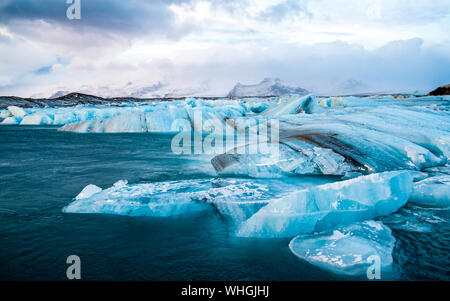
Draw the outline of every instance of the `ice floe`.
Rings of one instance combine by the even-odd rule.
[[[380,222],[372,221],[366,221],[335,229],[332,233],[319,233],[308,235],[300,235],[291,240],[289,246],[292,253],[299,258],[307,261],[312,264],[335,273],[354,276],[366,275],[368,279],[381,279],[381,271],[391,271],[393,261],[392,254],[395,243],[395,238],[391,235],[391,230]],[[379,264],[379,272],[374,264]]]
[[[205,210],[212,207],[233,224],[245,220],[277,196],[299,189],[299,183],[292,184],[274,180],[266,183],[262,181],[251,181],[243,179],[206,179],[204,180],[185,180],[131,185],[122,180],[117,182],[111,187],[103,190],[96,186],[91,184],[85,187],[75,199],[62,210],[67,213],[100,213],[137,216],[170,216]],[[305,181],[303,187],[313,185]]]
[[[349,180],[322,185],[290,193],[286,196],[282,197],[271,202],[241,224],[237,232],[237,236],[248,237],[291,237],[301,233],[308,233],[325,230],[338,226],[393,213],[405,204],[411,194],[413,182],[410,173],[406,171],[396,171],[362,176]]]

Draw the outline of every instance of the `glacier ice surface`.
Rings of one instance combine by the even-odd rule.
[[[289,245],[291,251],[295,256],[321,268],[339,274],[355,276],[367,275],[370,271],[369,267],[373,265],[373,260],[379,260],[382,271],[391,271],[393,261],[392,254],[395,243],[395,238],[391,235],[391,230],[382,223],[371,220],[353,224],[349,226],[335,229],[332,233],[317,233],[309,235],[301,235],[292,239]],[[373,258],[377,255],[377,259]]]
[[[272,201],[241,224],[237,232],[237,236],[246,237],[290,237],[303,233],[326,230],[334,227],[393,213],[405,204],[411,194],[413,182],[412,177],[408,171],[396,171],[368,175],[359,177],[349,180],[331,183],[297,191]]]

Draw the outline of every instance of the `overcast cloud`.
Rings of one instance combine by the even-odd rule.
[[[171,90],[183,94],[225,95],[236,82],[255,83],[266,77],[278,77],[289,84],[296,85],[320,94],[374,91],[382,92],[397,91],[411,92],[417,90],[425,92],[450,81],[450,2],[445,0],[392,1],[388,0],[355,1],[345,0],[258,0],[228,1],[172,0],[168,1],[110,0],[81,0],[81,20],[67,20],[66,13],[67,5],[65,0],[2,0],[0,4],[0,95],[49,96],[58,91],[77,91],[111,95],[130,95],[137,91]]]

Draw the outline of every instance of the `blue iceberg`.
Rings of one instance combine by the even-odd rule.
[[[346,227],[338,228],[331,233],[318,233],[310,235],[300,235],[291,240],[289,246],[292,253],[299,258],[319,267],[334,273],[355,276],[367,275],[370,280],[373,272],[370,268],[373,263],[380,263],[380,273],[379,277],[381,277],[381,271],[391,272],[393,260],[392,254],[395,243],[395,238],[391,235],[391,230],[380,222],[372,221],[359,222]]]
[[[388,215],[396,211],[404,205],[410,196],[413,184],[411,175],[407,170],[381,173],[358,177],[354,179],[317,186],[297,191],[273,201],[261,209],[240,225],[236,235],[243,237],[292,237],[299,234],[326,230],[338,226],[373,218],[379,216]]]

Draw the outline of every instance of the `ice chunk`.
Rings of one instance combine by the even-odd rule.
[[[181,182],[180,181],[133,185],[129,185],[124,182],[117,182],[114,186],[84,198],[75,200],[62,210],[66,213],[98,213],[113,214],[135,216],[168,216],[177,215],[189,212],[194,212],[207,209],[208,205],[204,202],[195,202],[195,192],[201,191],[210,181],[197,181],[195,186],[194,181]]]
[[[118,188],[126,186],[128,183],[128,181],[126,180],[120,180],[116,182],[112,185],[116,188]]]
[[[450,127],[450,120],[447,115],[427,112],[418,114],[412,109],[391,110],[390,108],[378,109],[372,109],[360,114],[356,111],[342,111],[331,113],[310,115],[306,114],[284,115],[280,118],[280,134],[281,140],[286,137],[309,142],[321,148],[329,148],[346,158],[350,162],[370,172],[377,172],[400,169],[406,169],[421,170],[425,168],[441,165],[446,162],[450,143],[450,136],[445,129]]]
[[[88,198],[97,193],[102,191],[102,188],[92,184],[90,184],[86,186],[75,198],[77,200]]]
[[[0,110],[0,119],[4,119],[11,116],[11,114],[9,110]]]
[[[233,180],[195,180],[173,181],[157,183],[130,185],[124,180],[117,181],[111,188],[102,190],[94,185],[88,185],[73,202],[62,210],[68,213],[103,213],[138,216],[142,215],[151,216],[168,216],[208,209],[212,204],[221,213],[234,219],[239,217],[243,209],[253,213],[257,211],[246,207],[251,207],[265,205],[267,200],[274,196],[266,184],[258,183],[253,183],[247,180]]]
[[[329,149],[317,147],[306,142],[298,141],[293,142],[286,140],[284,144],[272,143],[264,145],[260,144],[255,146],[255,149],[260,149],[264,146],[267,150],[265,154],[250,154],[248,150],[251,146],[247,145],[233,149],[224,154],[214,157],[211,161],[217,172],[221,174],[234,175],[245,175],[253,177],[263,177],[267,178],[276,177],[281,177],[287,175],[338,175],[342,176],[349,172],[356,171],[356,167],[345,161],[345,158]]]
[[[152,132],[167,133],[178,132],[181,130],[190,131],[191,127],[186,111],[183,109],[174,109],[169,108],[165,111],[144,112],[140,111],[124,113],[119,115],[108,118],[104,118],[94,119],[76,123],[67,124],[61,128],[62,131],[108,133],[123,132]]]
[[[37,112],[35,113],[29,114],[24,117],[20,123],[22,125],[52,125],[54,124],[54,120],[52,115],[49,115],[42,112]]]
[[[206,209],[213,207],[222,217],[233,225],[238,224],[249,217],[276,197],[284,195],[301,187],[307,187],[328,182],[323,179],[305,179],[300,181],[276,180],[215,179],[209,180],[186,180],[130,185],[122,179],[108,189],[102,190],[94,185],[88,185],[73,202],[62,210],[68,213],[104,213],[136,216],[140,215],[155,216],[164,216],[177,215]]]
[[[8,125],[13,125],[20,124],[20,123],[22,119],[22,117],[8,117],[6,118],[0,123]]]
[[[24,109],[16,106],[8,106],[7,108],[10,112],[12,116],[17,117],[24,117],[27,113]]]
[[[434,176],[418,182],[414,184],[414,190],[410,198],[410,200],[418,203],[422,203],[443,206],[450,206],[450,175],[441,175],[439,176]]]
[[[340,274],[356,276],[364,275],[371,276],[372,270],[368,268],[373,265],[375,261],[379,261],[381,270],[391,272],[393,260],[392,254],[395,243],[395,238],[391,235],[391,230],[380,222],[371,221],[367,221],[336,229],[332,234],[324,233],[309,235],[300,235],[291,240],[289,247],[293,254],[301,259],[305,260],[312,264],[335,273]]]
[[[287,114],[294,114],[302,112],[309,114],[321,112],[323,109],[319,105],[316,98],[314,94],[310,94],[306,96],[294,95],[286,95],[281,97],[282,103],[276,106],[270,108],[262,112],[261,115],[270,118]]]
[[[250,237],[291,237],[301,233],[309,233],[329,229],[339,225],[345,225],[354,222],[390,214],[396,211],[406,203],[412,191],[412,177],[408,171],[393,171],[363,176],[349,180],[327,184],[293,192],[286,196],[273,201],[252,216],[242,224],[237,232],[237,236]]]

